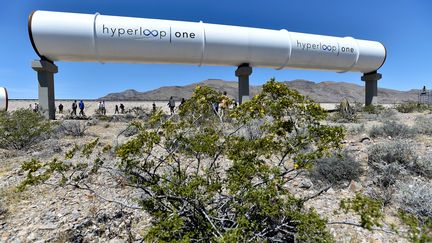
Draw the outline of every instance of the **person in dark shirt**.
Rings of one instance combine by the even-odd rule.
[[[119,114],[119,108],[117,104],[115,106],[115,113],[113,114]]]
[[[125,107],[122,103],[120,104],[121,114],[124,114],[124,111]]]
[[[175,101],[172,96],[171,96],[167,105],[168,105],[170,109],[171,115],[174,114],[175,105]]]
[[[77,105],[76,101],[77,103],[76,99],[72,104],[72,110],[71,115],[77,116],[77,112],[76,114],[77,109]]]
[[[79,115],[81,116],[85,116],[84,110],[85,108],[84,102],[81,100],[79,103],[79,108],[80,110]]]
[[[60,103],[58,107],[60,115],[61,114],[63,113],[63,108],[64,108],[62,104]]]

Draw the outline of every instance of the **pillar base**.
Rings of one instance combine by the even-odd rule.
[[[39,109],[44,116],[48,119],[55,120],[55,103],[54,80],[54,74],[58,72],[58,67],[53,63],[46,60],[34,60],[31,65],[33,70],[37,71],[38,80],[39,86],[38,84],[38,89]]]
[[[238,98],[239,104],[250,99],[249,86],[249,77],[252,73],[252,67],[249,66],[249,64],[243,64],[239,66],[235,72],[235,74],[238,78],[239,85],[238,94]]]
[[[361,78],[361,80],[365,82],[365,105],[367,106],[373,104],[373,98],[374,96],[378,96],[378,90],[377,81],[381,79],[382,77],[382,75],[376,71],[373,72],[364,74],[363,75]]]

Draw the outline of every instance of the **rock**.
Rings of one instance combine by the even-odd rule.
[[[352,179],[349,185],[348,184],[348,189],[353,192],[356,192],[362,189],[362,185],[361,184],[356,182],[353,180]]]
[[[79,214],[78,210],[75,209],[71,214],[70,219],[73,221],[75,221],[79,219],[80,215],[80,212]]]
[[[26,240],[30,242],[32,242],[40,237],[39,236],[36,232],[35,232],[33,232],[28,235]]]
[[[111,243],[124,243],[125,241],[121,239],[117,238],[113,238],[115,239],[112,239],[108,242]]]
[[[334,194],[335,192],[333,188],[331,188],[327,190],[327,193],[330,194]]]
[[[8,238],[9,240],[10,233],[8,232],[6,232],[2,234],[1,237],[1,241],[3,242],[7,242]]]
[[[359,141],[360,143],[364,143],[369,144],[371,142],[371,138],[367,135],[366,134],[362,134],[362,135]]]
[[[312,187],[313,185],[313,184],[309,179],[305,179],[300,183],[299,187],[303,189],[308,189]]]
[[[40,225],[38,228],[41,230],[53,230],[58,228],[58,225],[50,222],[51,223],[43,224],[45,225]]]

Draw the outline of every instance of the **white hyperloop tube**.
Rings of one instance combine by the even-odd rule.
[[[0,111],[7,111],[8,107],[8,94],[6,88],[0,87]]]
[[[207,65],[237,66],[247,63],[253,67],[265,67],[279,69],[291,68],[302,69],[330,70],[341,72],[352,71],[366,73],[378,70],[384,63],[386,56],[385,47],[379,42],[355,39],[350,37],[336,37],[290,32],[286,30],[273,30],[213,24],[138,18],[56,12],[42,11],[34,11],[29,18],[29,33],[32,44],[35,50],[40,57],[53,61],[115,62],[142,63],[161,63]]]

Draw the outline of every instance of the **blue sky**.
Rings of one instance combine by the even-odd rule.
[[[383,79],[379,81],[379,86],[389,88],[404,90],[425,86],[432,87],[432,1],[425,0],[411,1],[394,0],[382,1],[363,0],[351,1],[309,1],[305,0],[289,1],[284,0],[248,1],[220,1],[186,0],[181,1],[155,0],[137,1],[87,0],[83,1],[73,0],[24,0],[22,1],[4,1],[0,9],[0,74],[0,85],[8,88],[11,98],[37,98],[37,85],[36,74],[30,67],[31,60],[38,58],[31,46],[27,32],[27,19],[32,10],[46,10],[85,13],[98,13],[112,15],[193,21],[275,29],[286,29],[290,31],[339,36],[351,36],[355,38],[381,41],[386,47],[388,52],[387,61],[380,71],[383,75]],[[107,64],[58,62],[59,72],[55,78],[56,98],[98,98],[110,92],[116,92],[131,88],[141,91],[172,85],[183,85],[209,78],[219,78],[227,80],[237,80],[234,75],[235,67],[199,67],[188,65]],[[361,73],[348,73],[342,74],[318,71],[286,70],[275,71],[271,69],[255,68],[251,77],[251,84],[262,84],[272,76],[281,81],[297,79],[305,79],[317,82],[326,81],[344,81],[364,85],[360,80]]]

